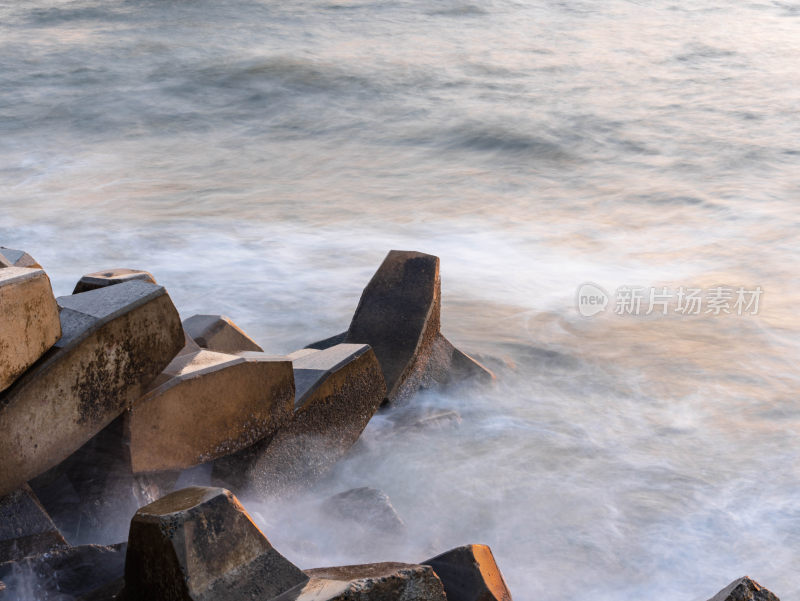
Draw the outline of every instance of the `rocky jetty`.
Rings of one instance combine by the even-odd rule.
[[[275,549],[234,495],[245,492],[258,498],[291,496],[309,488],[349,451],[377,411],[387,411],[396,437],[415,429],[457,426],[462,417],[455,410],[430,414],[412,405],[416,391],[471,380],[470,386],[492,383],[494,374],[454,346],[441,333],[441,287],[438,257],[411,251],[391,251],[367,285],[347,331],[284,356],[269,353],[225,315],[197,315],[182,321],[168,294],[151,273],[138,269],[110,269],[81,276],[72,295],[54,298],[47,273],[26,251],[0,248],[0,601],[22,600],[95,601],[269,601],[511,601],[511,594],[488,546],[477,544],[462,546],[416,564],[388,562],[301,570]],[[364,486],[337,494],[318,505],[324,514],[363,533],[400,541],[407,528],[384,492]],[[746,577],[721,590],[711,601],[778,601],[774,595]],[[120,544],[101,546],[98,534]]]

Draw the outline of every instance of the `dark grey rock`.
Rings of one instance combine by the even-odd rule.
[[[240,601],[258,599],[269,599],[309,580],[306,575],[274,549],[230,491],[218,488],[191,487],[173,493],[139,510],[132,519],[125,570],[125,601],[173,601],[177,600],[210,601]]]
[[[745,576],[734,581],[714,596],[708,601],[779,601],[777,596],[748,577]]]
[[[306,570],[305,573],[310,577],[309,581],[277,597],[274,601],[447,601],[441,583],[430,567],[410,564],[394,563],[377,563]]]
[[[14,560],[68,546],[63,537],[29,486],[27,484],[0,499],[0,563]]]
[[[104,287],[118,284],[134,280],[147,282],[153,284],[157,283],[152,274],[146,271],[123,268],[116,268],[97,272],[84,275],[78,282],[73,290],[73,294],[77,294]]]
[[[124,543],[108,547],[92,545],[78,546],[30,557],[14,562],[0,563],[0,577],[7,586],[1,598],[5,601],[71,601],[105,587],[121,578],[124,572],[126,545]]]
[[[235,354],[241,352],[263,352],[263,349],[229,318],[223,315],[195,315],[183,321],[183,326],[186,331],[200,347],[213,351],[224,353]]]
[[[380,367],[372,350],[366,345],[341,344],[322,351],[307,350],[293,354],[295,389],[294,412],[292,419],[272,436],[237,454],[215,463],[215,476],[226,482],[231,482],[243,488],[250,488],[265,496],[289,494],[311,484],[329,469],[356,441],[379,406],[385,394],[385,386]]]
[[[372,534],[379,533],[400,536],[406,533],[406,526],[393,506],[389,497],[384,491],[367,487],[362,487],[349,490],[330,497],[322,505],[321,509],[327,514],[345,521],[353,527],[364,530]]]
[[[448,601],[511,601],[511,595],[489,547],[485,545],[474,544],[455,548],[421,563],[431,566],[444,585]]]
[[[177,311],[163,287],[139,281],[132,281],[58,299],[62,337],[41,359],[0,396],[0,490],[0,494],[7,493],[59,463],[79,448],[143,395],[154,378],[165,368],[184,345],[184,336]]]

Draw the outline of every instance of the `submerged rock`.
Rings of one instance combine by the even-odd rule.
[[[136,473],[187,468],[243,449],[270,435],[291,417],[294,394],[292,363],[284,358],[257,353],[237,356],[202,350],[178,355],[158,379],[158,385],[135,404],[127,414],[127,428],[130,438],[131,466]]]
[[[749,578],[745,576],[734,581],[715,595],[708,601],[779,601],[778,597],[768,590]]]
[[[467,355],[454,348],[440,332],[441,290],[438,257],[418,252],[391,250],[364,290],[347,332],[309,345],[309,348],[326,348],[339,342],[370,344],[380,363],[387,386],[387,401],[400,402],[410,399],[420,387],[426,388],[473,376],[486,380],[495,379],[490,371]]]
[[[431,566],[443,583],[448,601],[511,601],[511,595],[489,547],[485,545],[474,544],[455,548],[421,563]]]
[[[124,574],[125,554],[126,545],[124,543],[108,547],[93,545],[78,546],[25,558],[19,561],[0,564],[0,577],[6,585],[6,590],[0,594],[1,601],[71,601],[118,583]]]
[[[164,288],[140,281],[133,281],[58,299],[63,336],[49,352],[0,396],[0,494],[6,494],[65,459],[142,396],[151,382],[169,363],[185,342],[178,314]]]
[[[447,601],[441,582],[430,567],[418,565],[398,563],[377,563],[305,570],[305,574],[310,577],[309,581],[277,597],[275,601]]]
[[[0,247],[0,262],[5,262],[8,266],[28,268],[42,269],[42,266],[30,255],[26,252],[22,250]]]
[[[224,481],[231,481],[243,487],[251,487],[263,495],[284,494],[308,485],[325,473],[355,442],[377,409],[386,391],[379,364],[372,350],[366,345],[341,344],[322,351],[304,351],[291,355],[296,389],[292,419],[272,436],[237,455],[222,460],[215,465],[215,473]]]
[[[29,486],[27,484],[0,499],[0,563],[20,559],[24,557],[66,547],[67,543]]]
[[[135,280],[147,282],[153,284],[157,283],[152,274],[146,271],[123,268],[109,269],[111,270],[100,271],[84,275],[77,283],[73,291],[73,295],[108,286]]]
[[[184,329],[200,347],[213,351],[232,354],[249,351],[256,352],[263,352],[263,349],[229,318],[223,315],[195,315],[183,321]]]
[[[61,335],[61,327],[57,304],[53,294],[49,278],[42,269],[32,269],[20,267],[6,267],[0,271],[0,392],[7,388],[37,360],[58,341]]]
[[[128,551],[125,569],[125,600],[130,601],[190,601],[242,601],[256,599],[269,599],[309,580],[306,575],[274,549],[230,491],[218,488],[191,487],[173,493],[137,511],[131,522]]]
[[[379,533],[400,536],[406,534],[406,526],[394,507],[388,495],[380,490],[367,487],[362,487],[349,490],[330,497],[322,505],[322,510],[327,514],[346,521],[353,526],[370,534]]]

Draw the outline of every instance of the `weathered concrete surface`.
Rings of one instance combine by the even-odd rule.
[[[9,266],[29,268],[42,269],[42,266],[30,255],[26,252],[22,250],[0,247],[0,261],[5,261]]]
[[[20,559],[24,557],[66,547],[67,543],[29,486],[27,484],[0,499],[0,563]]]
[[[448,601],[511,601],[511,595],[489,547],[485,545],[474,544],[455,548],[421,563],[431,566],[443,583]]]
[[[387,388],[387,398],[391,401],[401,400],[412,395],[417,390],[409,386],[401,387],[413,372],[422,368],[418,364],[426,361],[440,327],[441,288],[438,257],[418,252],[392,250],[387,256],[364,290],[351,322],[345,342],[368,344],[372,347],[382,368]]]
[[[293,366],[296,391],[293,418],[271,438],[267,438],[238,454],[222,460],[215,465],[215,474],[224,481],[231,481],[240,486],[253,488],[261,494],[270,496],[285,494],[306,486],[320,477],[354,444],[379,406],[385,394],[385,386],[380,367],[372,350],[366,345],[341,344],[322,351],[294,354]],[[237,480],[237,475],[243,475],[246,481]]]
[[[0,270],[0,392],[7,388],[28,368],[46,352],[61,337],[61,327],[57,306],[48,276],[40,269],[33,269],[18,267],[8,267]]]
[[[73,545],[91,543],[110,544],[127,538],[129,524],[128,519],[139,507],[151,503],[171,490],[179,474],[166,472],[153,475],[136,475],[131,471],[129,445],[124,433],[124,416],[119,416],[61,463],[30,481],[31,486],[59,529]]]
[[[142,396],[151,382],[169,363],[185,342],[178,314],[164,288],[140,281],[133,281],[59,299],[62,337],[49,352],[0,396],[0,468],[0,494],[6,494],[65,459]]]
[[[322,511],[326,514],[345,521],[352,527],[363,530],[373,535],[378,534],[386,534],[394,536],[403,536],[408,529],[392,504],[388,495],[381,490],[368,487],[362,487],[349,490],[330,497],[321,506]]]
[[[441,582],[430,567],[418,565],[398,563],[379,563],[314,569],[304,571],[311,579],[307,582],[277,597],[274,601],[447,601]]]
[[[438,257],[418,252],[392,250],[387,256],[364,290],[347,332],[311,344],[306,348],[325,349],[340,342],[369,344],[373,349],[381,365],[387,386],[387,401],[398,404],[409,399],[420,389],[447,384],[474,376],[490,382],[495,376],[485,367],[464,353],[454,348],[440,332],[441,288]]]
[[[124,574],[125,553],[126,545],[124,543],[108,547],[92,545],[78,546],[26,558],[19,561],[0,564],[0,578],[5,582],[7,590],[0,594],[1,601],[67,601],[83,597],[93,591],[107,587],[110,583],[117,582]]]
[[[234,354],[247,351],[254,352],[263,352],[263,349],[229,318],[223,315],[195,315],[183,321],[183,326],[186,331],[200,347],[216,352]]]
[[[138,401],[127,414],[127,427],[129,435],[132,469],[137,473],[186,468],[218,458],[246,448],[269,435],[291,418],[295,390],[291,362],[284,358],[255,353],[245,356],[237,356],[202,350],[177,356],[164,371],[159,381],[165,376],[170,377]]]
[[[108,286],[135,280],[147,282],[153,284],[157,283],[152,274],[146,271],[123,268],[115,268],[110,270],[100,271],[84,275],[77,283],[72,294],[76,294]]]
[[[708,601],[779,601],[777,596],[748,577],[745,576],[734,581],[714,596]]]
[[[236,601],[270,599],[308,580],[307,576],[275,550],[244,509],[229,491],[219,488],[191,487],[173,493],[137,511],[131,522],[129,545],[125,569],[126,601],[189,601]]]

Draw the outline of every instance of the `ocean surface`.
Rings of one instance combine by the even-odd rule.
[[[456,410],[462,420],[428,428],[396,428],[390,413],[376,416],[352,454],[304,499],[287,505],[244,499],[272,543],[303,568],[379,560],[419,561],[459,544],[490,544],[516,601],[704,601],[735,578],[748,574],[787,601],[800,601],[800,211],[800,1],[693,0],[5,0],[0,3],[0,244],[25,249],[47,268],[57,294],[68,294],[81,274],[117,266],[148,269],[167,290],[185,318],[197,312],[227,314],[270,352],[283,353],[346,329],[364,286],[389,249],[420,250],[441,257],[444,334],[497,371],[498,385],[423,393],[409,412]],[[616,302],[628,287],[713,290],[718,285],[762,291],[758,311],[687,314],[670,305],[646,315]],[[318,509],[318,500],[358,485],[381,488],[410,528],[408,537],[359,536]],[[592,318],[576,308],[577,289],[588,281],[608,292],[609,305]]]

